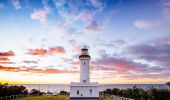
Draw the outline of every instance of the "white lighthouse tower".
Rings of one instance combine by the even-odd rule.
[[[91,57],[90,57],[88,52],[88,48],[87,46],[83,46],[81,50],[81,55],[79,56],[80,64],[80,82],[72,82],[70,86],[70,98],[71,100],[78,99],[96,100],[99,100],[99,86],[97,82],[90,82],[90,67],[89,65]]]

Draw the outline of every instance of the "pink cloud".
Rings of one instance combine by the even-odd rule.
[[[28,54],[35,55],[41,55],[42,56],[47,54],[47,50],[43,49],[29,49],[28,52]]]
[[[73,48],[76,50],[74,51],[81,52],[81,48],[80,45],[73,45]]]
[[[0,56],[14,56],[15,55],[13,51],[9,51],[5,52],[0,52]]]
[[[48,11],[44,9],[38,9],[40,10],[36,10],[32,13],[31,14],[30,16],[32,19],[40,21],[41,23],[45,23],[47,21],[47,17]]]
[[[9,58],[5,57],[0,57],[0,61],[9,61]]]
[[[64,54],[65,52],[64,48],[62,47],[53,47],[48,50],[48,54],[56,54],[54,53],[60,54]]]
[[[27,72],[34,73],[49,74],[56,74],[69,73],[67,74],[72,73],[79,73],[76,71],[65,70],[53,69],[37,69],[27,68],[15,67],[11,67],[1,66],[0,64],[0,71],[4,71],[15,72]]]
[[[52,47],[48,49],[39,48],[35,49],[28,49],[28,53],[27,54],[36,55],[45,56],[43,55],[47,55],[51,54],[49,55],[54,54],[64,54],[65,53],[65,49],[63,47],[57,46],[59,47]]]
[[[121,58],[117,58],[105,55],[100,59],[95,60],[97,61],[92,62],[93,67],[94,66],[98,65],[96,66],[100,66],[100,69],[103,70],[114,70],[120,72],[124,71],[123,72],[133,71],[144,70],[147,66],[144,65],[139,63],[136,63],[132,61],[126,60],[128,59]]]

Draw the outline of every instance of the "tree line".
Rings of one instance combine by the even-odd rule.
[[[13,95],[24,94],[28,94],[28,90],[25,88],[27,87],[25,87],[21,85],[22,86],[12,85],[8,85],[7,83],[3,84],[0,83],[0,97],[3,97]]]
[[[110,89],[106,89],[106,90],[101,92],[102,94],[106,94],[119,96],[122,97],[129,98],[137,100],[170,100],[170,90],[166,88],[156,88],[152,87],[147,89],[143,89],[139,87],[135,86],[132,88],[122,89],[114,88]],[[165,83],[169,86],[170,86],[170,82]]]
[[[39,95],[52,94],[50,95],[54,94],[49,91],[46,93],[36,89],[33,89],[29,91],[26,89],[27,88],[21,85],[20,86],[16,85],[9,85],[8,83],[2,84],[0,82],[0,97],[2,97],[14,95],[24,94],[27,95]],[[60,93],[58,94],[63,95],[68,95],[70,94],[66,91],[62,91],[64,90],[60,91]]]

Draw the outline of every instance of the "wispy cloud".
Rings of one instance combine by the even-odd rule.
[[[100,59],[98,59],[92,63],[94,64],[98,64],[100,66],[105,66],[100,68],[104,68],[106,70],[114,70],[120,72],[126,72],[131,71],[144,70],[148,67],[147,66],[139,63],[136,63],[125,58],[118,58],[111,56],[107,55],[103,55]]]
[[[0,62],[0,64],[15,64],[15,62]]]
[[[47,54],[47,50],[43,49],[29,49],[28,52],[28,54],[35,55],[41,55],[42,56]]]
[[[157,65],[164,67],[170,66],[170,61],[169,63],[170,55],[169,57],[170,53],[170,44],[160,44],[162,45],[158,44],[160,45],[154,44],[142,44],[140,45],[130,46],[128,50],[128,53],[134,54],[132,55],[138,58],[143,59],[149,62],[151,62]]]
[[[164,8],[163,13],[163,17],[168,20],[170,20],[170,8]]]
[[[4,71],[15,72],[24,72],[35,73],[39,74],[37,73],[42,74],[63,74],[63,73],[67,74],[68,72],[68,74],[77,73],[77,71],[62,70],[54,69],[35,69],[29,68],[15,67],[11,67],[1,66],[0,64],[0,71]]]
[[[64,48],[59,46],[57,47],[53,47],[49,48],[48,53],[49,54],[64,54],[65,52]]]
[[[97,22],[96,21],[92,21],[86,26],[86,30],[87,29],[91,30],[96,31],[100,30],[100,28]]]
[[[27,63],[37,64],[39,62],[35,61],[29,61],[25,60],[21,62],[25,63],[29,64]]]
[[[58,54],[64,54],[65,53],[65,49],[63,47],[59,46],[54,46],[56,47],[51,47],[48,49],[39,48],[35,49],[28,49],[28,50],[27,54],[36,55],[44,56],[45,55]]]
[[[154,28],[160,26],[160,23],[155,21],[145,20],[139,20],[134,22],[134,26],[141,29],[145,29]]]
[[[38,9],[40,10],[36,10],[32,12],[30,16],[31,18],[32,19],[37,20],[43,24],[47,22],[47,17],[48,11],[44,9]]]
[[[13,5],[16,10],[20,9],[21,7],[19,0],[11,0],[12,5]]]

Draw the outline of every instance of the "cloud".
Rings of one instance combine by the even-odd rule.
[[[0,64],[0,71],[10,71],[15,72],[19,70],[19,68],[15,67],[9,67],[1,66]]]
[[[75,17],[76,20],[80,20],[84,22],[84,23],[88,23],[92,21],[93,19],[93,15],[94,17],[93,13],[87,12],[81,12],[76,16]]]
[[[71,73],[69,74],[73,73],[77,73],[77,71],[64,70],[52,69],[37,69],[29,68],[15,67],[11,67],[1,66],[0,64],[0,71],[4,71],[15,72],[28,72],[33,73],[48,74],[61,74],[66,73],[68,74]]]
[[[40,10],[35,10],[32,14],[31,12],[30,18],[31,16],[31,19],[37,20],[41,22],[43,24],[47,22],[47,17],[48,11],[44,9],[38,9]]]
[[[49,48],[48,52],[47,50],[48,54],[64,54],[65,52],[64,48],[59,46],[57,47],[53,47]]]
[[[60,46],[55,46],[57,47],[52,47],[48,49],[39,48],[37,49],[28,49],[28,50],[27,54],[36,55],[44,56],[45,55],[58,54],[64,54],[65,53],[65,49],[64,48]]]
[[[0,57],[0,61],[8,61],[10,60],[6,57]]]
[[[106,48],[104,47],[108,48],[111,48],[116,46],[112,43],[96,43],[98,44],[95,44],[95,46],[102,47]]]
[[[126,41],[122,39],[116,39],[118,40],[114,40],[110,42],[120,45],[122,45],[126,43]]]
[[[161,0],[160,3],[163,4],[161,5],[166,7],[170,6],[170,0]]]
[[[5,52],[0,52],[0,56],[14,56],[15,55],[13,51],[9,51]]]
[[[16,10],[20,9],[21,7],[19,0],[11,0],[12,5],[14,6]]]
[[[43,49],[29,49],[28,52],[28,54],[35,55],[41,55],[42,56],[47,54],[47,50]]]
[[[141,29],[145,29],[154,28],[160,26],[160,23],[155,21],[143,20],[137,20],[139,21],[135,21],[134,24],[135,27]]]
[[[74,65],[78,65],[76,66],[80,65],[80,61],[74,61],[69,64]]]
[[[105,6],[105,5],[102,1],[104,0],[90,0],[91,4],[99,10],[100,12],[103,11],[103,10]]]
[[[73,47],[75,51],[80,53],[81,52],[81,48],[80,45],[73,45]]]
[[[27,61],[25,60],[21,62],[26,63],[30,63],[37,64],[39,62],[35,61]]]
[[[166,66],[164,67],[170,66],[170,61],[169,63],[170,55],[170,44],[165,44],[159,45],[153,44],[155,45],[151,44],[153,45],[149,44],[143,44],[139,45],[131,46],[128,48],[128,53],[134,54],[132,55],[138,58],[143,59],[147,61],[155,63],[157,65],[162,66]]]
[[[163,16],[166,20],[170,20],[170,8],[164,8],[163,12]]]
[[[15,62],[0,62],[0,64],[15,64]]]
[[[147,66],[139,63],[134,62],[124,58],[118,58],[111,56],[110,56],[106,54],[104,55],[99,59],[97,59],[92,63],[95,65],[99,65],[101,68],[101,70],[112,70],[120,72],[136,71],[139,70],[146,70],[144,69],[148,67]]]
[[[91,21],[86,27],[86,29],[96,31],[100,30],[100,28],[97,22],[95,21]]]
[[[63,61],[66,62],[72,62],[73,60],[74,59],[67,58],[63,58]]]
[[[170,35],[165,35],[167,36],[164,36],[154,39],[153,42],[154,43],[158,45],[166,44],[170,43]]]

